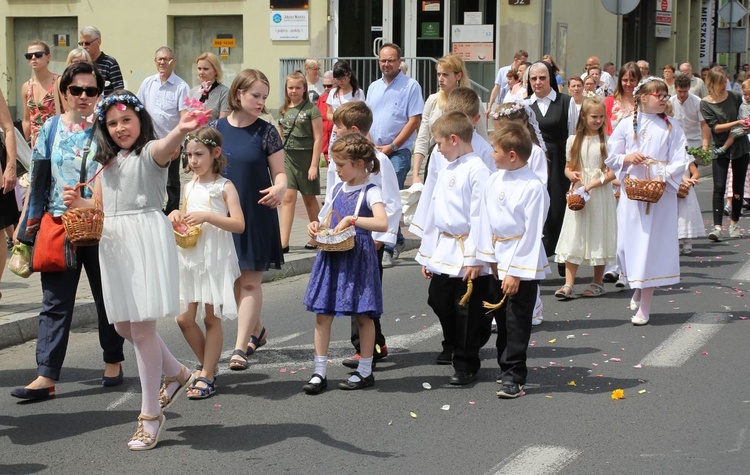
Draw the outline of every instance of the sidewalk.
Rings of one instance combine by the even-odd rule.
[[[17,276],[5,268],[0,286],[2,294],[0,301],[0,349],[19,344],[36,338],[38,325],[37,317],[41,309],[42,292],[39,274],[35,273],[25,279]],[[304,246],[309,240],[306,229],[307,223],[307,215],[300,195],[295,210],[295,218],[290,240],[290,252],[284,255],[285,262],[281,269],[267,271],[264,275],[264,283],[310,272],[317,251],[305,250]],[[84,271],[81,276],[76,297],[76,302],[72,324],[73,328],[96,322],[97,317],[88,281]],[[414,235],[408,232],[407,227],[402,226],[402,231],[406,238],[406,251],[418,247],[419,241]],[[318,201],[323,202],[325,192],[327,168],[320,168],[322,194]]]

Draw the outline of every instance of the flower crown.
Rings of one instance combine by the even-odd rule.
[[[500,108],[496,109],[495,111],[491,112],[490,117],[495,120],[497,120],[501,117],[512,117],[521,111],[525,109],[525,104],[521,101],[517,101],[510,103],[512,107]]]
[[[661,78],[653,76],[649,76],[649,77],[642,79],[634,89],[633,94],[634,95],[636,95],[640,89],[640,88],[649,83],[654,81],[658,81],[663,83],[666,84],[664,80]]]
[[[194,135],[188,134],[185,139],[185,142],[192,141],[199,143],[201,143],[207,146],[213,147],[217,147],[217,143],[213,140],[209,139],[203,139],[198,137]]]
[[[95,111],[96,114],[100,123],[104,124],[105,122],[106,111],[114,104],[118,104],[118,110],[125,110],[125,104],[131,105],[137,113],[144,109],[144,106],[136,96],[131,94],[112,94],[101,99],[97,105]]]
[[[592,91],[584,91],[583,96],[585,98],[601,97],[596,92]]]

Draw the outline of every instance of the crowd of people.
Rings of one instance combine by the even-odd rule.
[[[264,120],[271,83],[261,71],[246,68],[225,86],[219,59],[208,51],[194,61],[199,85],[192,88],[175,73],[175,51],[164,45],[155,51],[156,74],[145,79],[136,93],[125,90],[117,61],[101,51],[101,32],[85,26],[61,76],[49,71],[50,49],[43,41],[31,41],[26,50],[33,77],[23,85],[23,133],[33,149],[30,186],[19,207],[16,201],[16,151],[11,116],[1,95],[0,124],[5,132],[0,228],[16,225],[13,240],[31,244],[69,208],[102,206],[106,217],[98,246],[78,247],[64,269],[41,271],[43,298],[37,342],[37,378],[11,395],[28,400],[51,399],[61,376],[80,273],[85,267],[96,305],[104,364],[103,387],[123,384],[124,340],[132,342],[143,396],[136,432],[127,444],[130,450],[154,449],[165,426],[165,412],[183,392],[190,399],[207,399],[216,393],[218,366],[224,344],[222,322],[237,320],[237,337],[227,366],[232,371],[248,370],[250,357],[267,342],[268,333],[261,320],[263,271],[281,267],[287,254],[298,191],[309,217],[307,249],[318,249],[302,304],[315,315],[313,374],[301,389],[311,396],[326,391],[331,326],[336,317],[351,317],[351,341],[356,354],[342,363],[355,371],[337,387],[351,391],[374,385],[374,368],[389,353],[380,318],[383,313],[383,272],[403,248],[401,193],[408,178],[424,187],[409,229],[422,240],[416,257],[423,277],[430,280],[427,302],[440,321],[444,337],[434,363],[454,366],[448,383],[462,387],[475,381],[481,364],[479,352],[495,331],[500,399],[522,396],[527,376],[526,358],[532,327],[544,321],[540,283],[550,271],[551,257],[566,283],[553,294],[560,300],[603,297],[607,281],[632,288],[633,325],[649,324],[654,288],[680,282],[679,255],[692,252],[692,240],[706,234],[694,189],[700,175],[689,149],[713,150],[713,242],[724,239],[723,216],[730,214],[729,237],[741,237],[739,224],[750,157],[750,79],[737,88],[721,67],[709,68],[703,79],[693,76],[690,63],[663,68],[664,78],[651,76],[646,61],[601,65],[597,56],[588,57],[583,74],[565,76],[548,54],[532,64],[526,51],[516,51],[512,64],[499,69],[487,108],[470,85],[467,67],[458,55],[448,54],[435,63],[439,90],[424,100],[421,84],[402,70],[402,52],[398,44],[383,43],[377,56],[382,76],[363,89],[350,65],[341,59],[322,75],[316,59],[286,77],[277,125]],[[189,369],[176,359],[155,330],[157,319],[174,317],[199,364]],[[593,279],[579,294],[575,281],[580,265],[594,267]],[[325,202],[319,203],[321,159],[328,164]],[[181,187],[180,164],[193,176]],[[93,193],[82,191],[79,182],[91,184]]]

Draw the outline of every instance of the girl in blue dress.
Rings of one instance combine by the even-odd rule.
[[[333,199],[330,205],[337,213],[330,224],[337,233],[352,225],[356,231],[354,248],[348,251],[338,252],[319,251],[314,263],[304,300],[307,310],[317,313],[314,337],[315,367],[314,374],[303,389],[307,394],[317,394],[327,387],[326,373],[332,321],[334,317],[355,316],[358,325],[361,343],[361,357],[356,371],[352,373],[349,379],[338,384],[341,389],[350,390],[365,388],[374,385],[372,371],[373,351],[375,344],[375,327],[372,319],[381,317],[382,311],[382,291],[379,275],[377,254],[371,232],[384,232],[387,228],[387,218],[380,189],[372,184],[367,184],[367,174],[379,172],[379,166],[374,145],[360,134],[354,133],[338,139],[329,152],[336,165],[336,172],[342,181],[333,191]],[[315,221],[308,224],[308,234],[314,238],[318,235],[319,222]]]

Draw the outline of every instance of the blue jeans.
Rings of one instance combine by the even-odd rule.
[[[397,178],[399,189],[404,189],[406,179],[411,166],[411,158],[412,154],[410,148],[402,148],[395,152],[390,156]],[[405,239],[399,226],[397,233],[397,243],[399,244],[403,243]],[[393,255],[394,246],[388,245],[385,246],[385,251]]]

